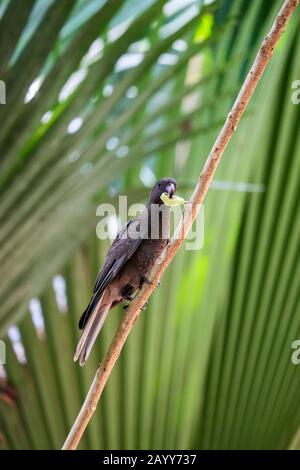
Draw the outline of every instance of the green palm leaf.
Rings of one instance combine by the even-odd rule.
[[[0,7],[0,78],[6,81],[7,104],[0,107],[0,171],[0,244],[0,330],[6,344],[6,364],[0,368],[0,445],[3,449],[60,448],[76,416],[96,369],[124,312],[116,309],[109,317],[86,367],[82,369],[72,362],[78,336],[77,321],[88,301],[95,278],[108,248],[108,242],[96,239],[96,206],[104,201],[118,205],[118,194],[127,194],[130,204],[146,200],[153,179],[170,174],[178,179],[182,195],[188,197],[212,144],[263,37],[282,2],[269,2],[236,0],[213,2],[122,1],[9,1]],[[299,39],[300,17],[297,11],[218,170],[218,185],[213,186],[205,205],[205,241],[202,250],[179,252],[133,331],[105,389],[101,402],[80,445],[81,449],[152,448],[256,448],[260,449],[299,448],[299,370],[290,362],[292,342],[300,336],[298,255],[299,251],[299,107],[291,103],[291,83],[299,77],[300,44]]]

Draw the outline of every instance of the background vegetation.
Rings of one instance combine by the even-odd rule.
[[[1,0],[0,5],[0,78],[6,82],[7,104],[0,106],[0,208],[1,214],[0,237],[0,332],[7,345],[6,365],[0,368],[0,444],[3,449],[60,448],[83,400],[96,368],[124,312],[120,309],[110,315],[86,368],[73,363],[73,354],[79,334],[76,323],[89,298],[94,280],[109,244],[96,238],[96,206],[104,201],[116,203],[119,194],[128,194],[130,202],[144,202],[155,179],[170,174],[178,179],[181,194],[188,197],[213,142],[260,43],[281,5],[281,1],[231,0],[204,2],[197,0],[63,0]],[[205,205],[205,243],[202,251],[180,251],[138,322],[107,385],[99,407],[81,443],[81,448],[101,449],[130,448],[247,448],[272,449],[300,447],[299,423],[300,368],[291,363],[291,343],[300,336],[299,298],[300,286],[299,258],[300,238],[299,190],[300,180],[300,107],[291,103],[291,83],[300,77],[300,13],[296,11],[219,169]]]

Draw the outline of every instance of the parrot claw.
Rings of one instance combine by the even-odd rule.
[[[147,308],[148,300],[144,305],[140,307],[141,312],[142,311],[145,311]],[[123,310],[127,311],[130,305],[131,304],[128,304],[124,306],[123,309]]]
[[[147,304],[148,306],[149,301],[148,301],[141,307],[140,308],[141,311],[145,311],[147,308]]]
[[[148,285],[152,285],[153,283],[146,277],[142,277],[140,281],[140,288],[142,288],[144,284]]]
[[[148,279],[149,278],[143,277],[141,280],[140,284],[140,288],[142,288],[144,284],[149,285],[153,285],[153,282]],[[157,281],[157,287],[160,287],[161,283],[160,285],[160,281]]]

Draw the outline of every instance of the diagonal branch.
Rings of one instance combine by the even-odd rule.
[[[165,270],[184,241],[198,213],[198,209],[203,202],[221,158],[231,138],[234,133],[254,91],[274,51],[276,45],[284,31],[290,17],[298,4],[300,0],[285,0],[268,34],[265,38],[235,102],[211,150],[190,201],[185,210],[181,220],[171,241],[165,250],[159,262],[155,267],[151,276],[152,284],[144,287],[139,293],[131,304],[119,327],[103,360],[97,370],[85,400],[77,417],[63,446],[63,450],[72,450],[76,449],[85,430],[92,416],[95,411],[103,390],[113,368],[121,352],[123,346],[140,313],[140,306],[145,304]]]

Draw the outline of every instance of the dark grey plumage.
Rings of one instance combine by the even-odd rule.
[[[141,215],[127,223],[120,231],[108,252],[103,266],[97,278],[91,300],[79,321],[79,328],[83,330],[74,357],[75,362],[78,358],[80,365],[84,365],[90,353],[96,339],[110,309],[117,305],[124,300],[131,301],[134,295],[148,280],[148,276],[152,268],[164,249],[168,241],[169,227],[169,207],[165,206],[160,197],[165,191],[171,198],[178,187],[175,180],[171,178],[162,178],[154,187],[151,193],[149,201],[144,211]]]

